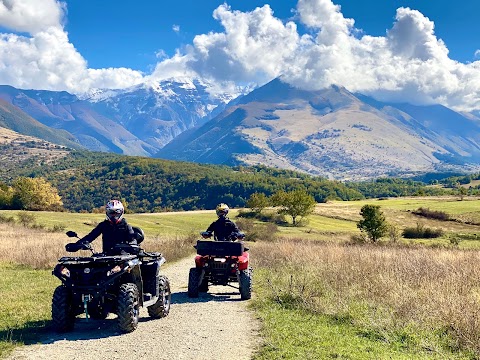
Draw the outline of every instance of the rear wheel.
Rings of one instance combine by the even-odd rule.
[[[188,297],[193,298],[197,298],[199,295],[199,291],[200,281],[202,269],[196,268],[191,268],[189,273],[188,290]]]
[[[52,299],[52,318],[53,326],[57,332],[62,332],[71,331],[74,326],[75,317],[72,310],[71,302],[71,298],[69,292],[66,287],[62,286],[58,286],[55,290]]]
[[[154,318],[162,318],[168,315],[169,313],[171,302],[171,293],[169,279],[165,276],[161,275],[159,281],[159,298],[157,302],[153,305],[147,308],[150,316]]]
[[[252,288],[252,275],[253,269],[249,266],[248,269],[242,270],[239,273],[239,288],[242,301],[243,300],[247,300],[251,298]]]
[[[117,309],[118,321],[118,325],[121,331],[126,332],[131,332],[135,330],[138,326],[139,314],[139,293],[138,289],[136,285],[132,283],[121,284],[119,291]]]
[[[208,280],[204,277],[201,282],[199,286],[199,292],[208,292],[209,288]]]

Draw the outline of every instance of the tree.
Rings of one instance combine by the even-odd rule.
[[[1,183],[0,184],[0,209],[11,209],[12,207],[13,193],[13,189],[5,184]]]
[[[264,208],[268,207],[270,202],[269,201],[268,197],[263,193],[253,193],[247,201],[246,204],[247,207],[252,209],[257,214],[261,213]]]
[[[292,217],[293,226],[297,226],[297,218],[300,217],[302,218],[312,214],[316,203],[314,198],[305,191],[300,189],[289,192],[280,191],[271,196],[272,205],[280,207],[279,213],[288,215]]]
[[[460,185],[458,185],[457,188],[457,193],[459,196],[461,201],[463,201],[465,196],[469,193],[468,192],[467,188]]]
[[[378,205],[365,205],[361,208],[360,215],[364,218],[357,223],[357,227],[362,231],[366,233],[367,237],[374,243],[382,237],[387,234],[388,230],[388,225],[386,221],[385,217],[383,213]]]
[[[19,177],[14,182],[12,186],[13,190],[13,195],[12,204],[14,208],[26,210],[57,210],[63,206],[61,198],[58,194],[58,190],[43,178],[35,178]]]

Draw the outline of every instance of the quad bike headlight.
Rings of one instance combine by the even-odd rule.
[[[70,273],[69,269],[65,267],[61,267],[60,269],[60,273],[61,275],[66,277],[70,277],[71,274]]]
[[[112,268],[112,269],[107,272],[107,276],[110,276],[117,273],[121,271],[121,267],[118,265],[116,265],[116,266]]]

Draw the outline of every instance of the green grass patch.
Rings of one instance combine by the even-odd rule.
[[[51,299],[54,288],[61,283],[51,274],[51,270],[34,270],[10,264],[0,264],[0,339],[0,357],[4,357],[16,346],[23,344],[31,344],[36,342],[40,333],[44,330],[45,325],[51,320]]]
[[[216,220],[216,216],[214,211],[208,212],[154,213],[150,214],[125,214],[125,217],[131,225],[141,227],[147,236],[164,235],[187,235],[193,232],[198,233],[205,230],[209,226],[212,221]],[[64,226],[66,230],[71,230],[76,231],[81,237],[93,229],[94,226],[105,219],[105,214],[54,212],[23,212],[34,215],[35,222],[48,228],[52,228],[55,226]],[[0,213],[6,216],[12,216],[16,218],[19,211],[13,211],[1,210]]]
[[[371,316],[372,310],[367,305],[359,303],[349,305],[347,312],[341,313],[307,311],[299,298],[286,296],[279,298],[272,297],[267,279],[269,271],[265,269],[256,269],[255,275],[256,295],[252,305],[262,322],[261,334],[263,338],[263,347],[254,355],[254,360],[287,359],[354,359],[358,360],[385,359],[413,360],[418,359],[477,359],[473,353],[458,351],[454,342],[442,329],[422,329],[412,324],[401,327],[389,327],[382,323],[375,324]],[[382,317],[381,310],[377,308],[378,316]]]

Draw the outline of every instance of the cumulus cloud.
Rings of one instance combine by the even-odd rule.
[[[480,61],[464,64],[451,59],[446,44],[436,36],[434,23],[419,11],[404,7],[397,9],[394,21],[384,36],[373,37],[356,29],[354,19],[345,18],[340,7],[330,0],[298,0],[294,18],[285,22],[274,15],[274,10],[268,4],[246,12],[237,11],[226,4],[220,5],[212,15],[223,27],[223,31],[197,35],[191,44],[178,51],[171,57],[166,57],[163,51],[156,52],[158,61],[153,72],[147,75],[130,69],[89,69],[87,62],[69,41],[63,27],[66,10],[65,4],[57,0],[0,0],[0,26],[12,29],[12,33],[0,34],[0,83],[21,87],[52,89],[79,92],[93,87],[120,88],[147,81],[156,81],[173,77],[202,77],[220,84],[245,83],[255,82],[260,85],[278,76],[288,83],[303,89],[321,89],[334,84],[344,86],[350,91],[368,94],[381,100],[414,102],[419,104],[440,103],[458,110],[480,109]],[[300,33],[298,24],[307,29],[307,33]],[[180,27],[173,25],[172,30],[179,31]]]
[[[234,11],[226,3],[215,10],[214,16],[224,27],[224,32],[198,35],[182,55],[178,54],[165,64],[159,64],[156,69],[178,66],[177,70],[188,71],[219,80],[254,81],[260,84],[279,75],[287,82],[298,87],[311,90],[324,88],[333,84],[344,86],[351,91],[365,93],[386,101],[406,101],[422,104],[440,103],[458,110],[480,109],[480,62],[465,64],[449,59],[447,45],[435,35],[433,22],[420,12],[409,8],[399,8],[391,28],[386,32],[386,36],[374,37],[363,33],[354,27],[354,20],[345,18],[341,12],[341,8],[330,0],[298,0],[295,21],[302,23],[310,30],[307,34],[300,34],[294,21],[285,22],[275,17],[271,7],[266,5],[249,12]]]
[[[8,29],[21,32],[35,33],[46,30],[51,27],[62,28],[63,19],[65,8],[65,4],[55,0],[24,0],[20,1],[14,0],[0,0],[0,24]]]
[[[93,69],[88,68],[87,62],[69,41],[68,35],[64,30],[63,23],[66,11],[66,5],[62,2],[54,0],[0,0],[0,25],[13,32],[0,34],[0,83],[14,86],[20,88],[30,88],[56,90],[66,90],[74,93],[78,93],[95,87],[110,88],[120,88],[143,82],[143,76],[140,72],[125,68]]]
[[[179,25],[175,25],[175,23],[172,27],[172,30],[177,33],[181,32],[180,31],[180,27]]]

